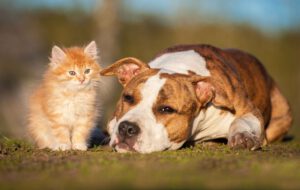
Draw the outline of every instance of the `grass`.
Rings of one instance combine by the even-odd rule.
[[[55,152],[47,150],[38,150],[24,141],[20,140],[4,139],[0,141],[0,189],[105,189],[217,189],[300,189],[300,143],[294,142],[273,144],[266,147],[259,151],[231,150],[225,145],[210,146],[200,145],[175,151],[171,151],[161,152],[143,155],[135,153],[121,154],[114,152],[107,147],[95,147],[86,152],[75,151],[59,152]]]

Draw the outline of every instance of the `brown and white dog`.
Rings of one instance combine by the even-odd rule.
[[[182,45],[171,47],[163,51],[153,60],[148,65],[135,58],[129,57],[121,59],[102,71],[102,75],[107,76],[116,75],[124,88],[121,98],[118,102],[114,117],[108,124],[108,131],[111,136],[110,145],[119,152],[136,151],[142,153],[149,153],[155,151],[172,150],[180,148],[187,141],[201,142],[221,138],[227,138],[229,147],[238,148],[257,149],[267,142],[272,142],[281,138],[286,134],[291,125],[292,119],[290,108],[287,101],[281,93],[275,83],[258,60],[254,57],[244,52],[234,49],[221,49],[208,45]]]

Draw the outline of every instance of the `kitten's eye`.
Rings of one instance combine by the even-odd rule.
[[[169,106],[162,106],[158,108],[159,113],[164,114],[171,114],[176,112],[176,110]]]
[[[69,71],[69,74],[73,76],[77,74],[76,73],[75,71]]]
[[[128,103],[131,104],[135,103],[134,102],[134,97],[130,95],[126,94],[123,95],[123,100]]]
[[[84,74],[89,74],[90,73],[90,69],[86,69],[84,72]]]

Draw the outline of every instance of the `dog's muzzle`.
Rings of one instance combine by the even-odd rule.
[[[114,149],[118,151],[119,152],[136,151],[133,147],[137,140],[139,133],[140,135],[141,130],[139,126],[135,123],[128,121],[122,121],[119,125],[116,139],[113,144]]]

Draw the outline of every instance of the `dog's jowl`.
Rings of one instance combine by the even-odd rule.
[[[108,131],[111,136],[110,145],[120,152],[135,151],[145,153],[179,148],[187,141],[202,142],[222,138],[227,138],[229,147],[236,148],[245,148],[253,150],[260,148],[264,144],[280,139],[286,134],[291,125],[292,119],[289,105],[279,90],[276,84],[256,58],[242,51],[231,49],[221,49],[207,45],[182,45],[169,48],[163,51],[147,65],[138,59],[130,57],[121,59],[102,71],[101,74],[107,76],[116,75],[124,88],[113,118],[108,124]]]

